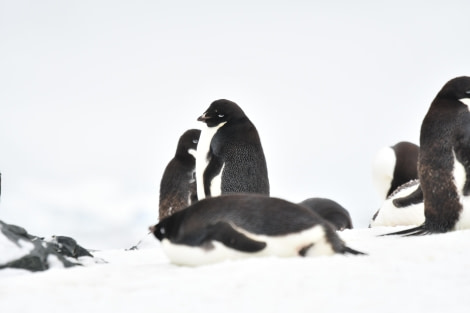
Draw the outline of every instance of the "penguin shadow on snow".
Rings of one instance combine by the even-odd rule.
[[[420,134],[420,149],[418,166],[419,184],[411,194],[401,200],[401,205],[408,206],[418,201],[422,202],[425,220],[420,226],[386,235],[421,235],[435,233],[443,233],[454,230],[470,228],[470,143],[470,77],[463,76],[452,79],[444,85],[430,105],[429,109],[422,122]]]

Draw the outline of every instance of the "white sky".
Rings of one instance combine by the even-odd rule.
[[[470,2],[466,1],[315,1],[148,1],[0,1],[0,169],[3,181],[0,219],[23,226],[37,235],[74,235],[79,242],[116,246],[132,244],[157,217],[159,181],[165,167],[174,154],[178,138],[187,129],[200,126],[196,119],[215,99],[226,98],[237,102],[258,128],[267,159],[272,195],[296,202],[314,196],[328,197],[339,202],[351,212],[355,226],[364,227],[380,203],[371,179],[371,161],[379,148],[404,140],[418,143],[420,124],[432,100],[444,83],[455,76],[470,75]]]

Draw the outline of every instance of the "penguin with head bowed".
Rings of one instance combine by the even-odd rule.
[[[205,124],[202,130],[197,152],[196,163],[196,174],[198,198],[213,197],[229,193],[253,193],[269,195],[269,184],[267,168],[265,157],[257,129],[237,104],[228,100],[222,99],[212,102],[209,108],[197,119]]]
[[[398,187],[382,204],[378,211],[373,216],[368,227],[391,226],[417,226],[422,224],[425,220],[424,213],[424,206],[419,180],[412,180]],[[419,194],[421,195],[420,199],[413,196]]]
[[[330,199],[324,198],[309,198],[299,203],[299,204],[313,211],[325,220],[330,223],[334,226],[336,230],[353,229],[352,222],[349,212],[343,207],[338,203]]]
[[[374,184],[382,199],[386,199],[388,197],[400,186],[408,182],[418,178],[418,162],[419,146],[413,143],[405,141],[401,141],[392,146],[383,148],[379,150],[374,159],[372,170]]]
[[[381,197],[385,199],[381,206],[373,216],[369,225],[370,227],[385,226],[416,226],[421,224],[424,220],[424,210],[422,193],[418,179],[418,164],[419,146],[407,141],[402,141],[390,147],[382,148],[377,154],[374,160],[373,167],[373,177],[374,183]]]
[[[201,200],[187,208],[164,219],[150,229],[162,245],[163,250],[173,264],[194,266],[212,263],[230,259],[236,259],[257,256],[277,256],[281,257],[304,256],[331,255],[335,253],[364,254],[346,246],[332,226],[310,210],[302,206],[280,199],[257,194],[230,194]]]
[[[470,112],[469,108],[470,102],[470,77],[456,77],[446,83],[436,96],[422,122],[420,134],[420,147],[418,171],[421,191],[424,201],[424,210],[425,220],[423,224],[417,227],[392,234],[414,235],[432,233],[442,233],[459,229],[470,228]]]
[[[176,212],[185,208],[191,204],[197,201],[197,196],[195,176],[195,155],[200,134],[200,130],[194,129],[189,129],[179,139],[176,152],[174,158],[170,161],[166,167],[160,183],[159,210],[159,216],[160,220]]]

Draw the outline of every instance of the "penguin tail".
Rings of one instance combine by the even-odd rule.
[[[367,255],[367,253],[364,253],[353,249],[346,246],[344,246],[341,252],[343,254],[361,255]]]
[[[404,236],[406,237],[411,236],[426,235],[431,233],[430,231],[426,229],[426,228],[424,224],[417,227],[412,228],[403,230],[401,231],[390,233],[380,235],[380,237],[385,236],[390,236],[395,235]]]

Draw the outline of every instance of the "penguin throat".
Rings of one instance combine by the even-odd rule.
[[[468,106],[470,106],[470,98],[461,98],[463,99],[459,99],[459,101]]]

